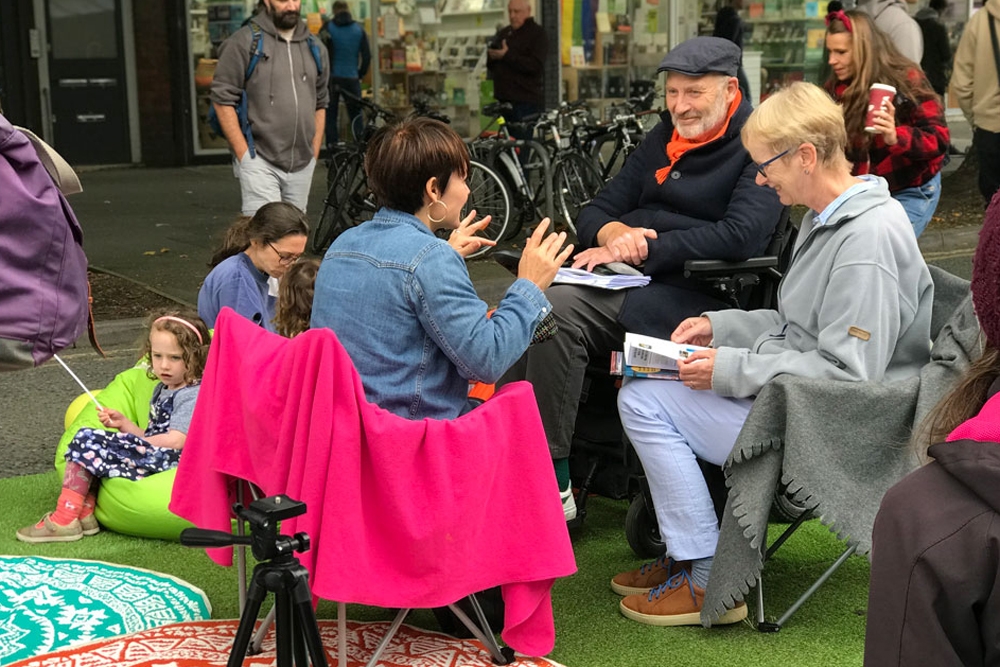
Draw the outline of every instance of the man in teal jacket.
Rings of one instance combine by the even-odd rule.
[[[362,26],[353,19],[346,2],[338,0],[333,4],[333,18],[326,24],[321,32],[321,36],[328,49],[331,63],[330,98],[326,121],[326,139],[328,147],[339,141],[338,115],[340,94],[343,90],[354,98],[344,95],[344,100],[350,120],[352,133],[357,134],[362,130],[361,118],[362,110],[360,103],[353,99],[361,97],[361,81],[367,73],[371,59],[370,47],[367,36]]]

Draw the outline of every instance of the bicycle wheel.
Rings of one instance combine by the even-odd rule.
[[[558,160],[554,168],[553,185],[558,205],[558,211],[567,227],[576,234],[575,220],[581,209],[588,204],[600,191],[604,184],[599,172],[590,159],[577,153],[568,153]]]
[[[369,219],[374,215],[376,208],[369,189],[363,166],[363,158],[359,152],[345,158],[337,170],[327,194],[320,219],[311,234],[309,246],[312,253],[323,254],[336,237],[345,230]]]
[[[494,171],[482,164],[472,161],[470,165],[467,181],[470,193],[461,215],[463,220],[470,210],[475,210],[479,219],[489,214],[492,218],[490,224],[479,235],[494,241],[503,240],[510,218],[510,199],[504,183]],[[469,255],[467,259],[483,256],[492,250],[493,246],[485,246]]]

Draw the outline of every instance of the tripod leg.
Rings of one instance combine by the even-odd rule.
[[[229,659],[226,667],[240,667],[246,654],[255,621],[267,591],[260,582],[261,572],[255,568],[247,594],[246,604],[243,608]]]
[[[293,667],[293,631],[291,599],[288,591],[279,587],[275,592],[276,623],[275,630],[276,654],[277,658],[276,667]]]
[[[312,596],[308,583],[308,571],[303,567],[293,573],[294,583],[290,594],[292,598],[290,604],[294,609],[296,616],[298,633],[297,638],[300,642],[304,642],[304,646],[308,651],[313,667],[327,667],[327,660],[312,603]],[[302,656],[301,667],[305,667],[305,656]]]
[[[300,611],[296,604],[292,609],[291,625],[293,630],[292,635],[293,652],[295,667],[310,667],[306,650],[303,623],[299,616]]]
[[[277,607],[273,605],[261,623],[257,631],[253,636],[252,640],[248,649],[248,655],[256,655],[262,653],[262,644],[275,620]]]

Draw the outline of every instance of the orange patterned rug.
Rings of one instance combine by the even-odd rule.
[[[178,667],[202,667],[226,665],[238,620],[219,620],[180,623],[95,642],[38,656],[11,664],[7,667]],[[493,663],[487,650],[477,640],[461,640],[439,633],[403,625],[379,661],[379,667],[491,667]],[[364,623],[348,621],[348,663],[350,667],[363,667],[389,626],[388,622]],[[329,666],[337,666],[337,621],[321,620],[319,625]],[[243,667],[273,667],[276,663],[272,631],[265,641],[262,654],[245,658]],[[518,655],[514,665],[521,667],[563,667],[557,663],[541,658],[527,658]]]

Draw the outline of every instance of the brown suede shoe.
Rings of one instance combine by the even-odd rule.
[[[644,595],[631,595],[623,598],[620,604],[620,612],[628,618],[648,625],[663,626],[701,625],[700,615],[703,605],[705,592],[691,581],[687,571],[682,571],[669,579],[667,583]],[[734,608],[729,610],[712,624],[721,625],[736,623],[747,617],[747,606],[741,602]]]
[[[77,541],[83,537],[83,531],[79,520],[75,519],[67,526],[59,525],[51,520],[51,514],[46,514],[38,523],[18,530],[16,534],[17,539],[23,542],[30,543],[64,542]]]
[[[622,596],[633,595],[646,595],[653,589],[667,582],[670,577],[676,574],[682,569],[690,571],[690,561],[677,562],[666,556],[662,556],[656,560],[643,565],[637,569],[618,574],[611,581],[611,587],[614,592]]]
[[[85,536],[92,536],[98,534],[101,529],[94,513],[92,513],[84,517],[82,515],[79,519],[82,529],[82,534]]]

